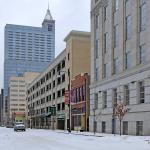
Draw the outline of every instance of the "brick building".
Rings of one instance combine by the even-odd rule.
[[[75,77],[74,80],[71,81],[71,111],[72,129],[75,130],[79,130],[83,129],[84,130],[88,130],[89,126],[88,124],[89,116],[89,100],[90,94],[89,90],[90,76],[86,73],[84,74],[80,74]]]

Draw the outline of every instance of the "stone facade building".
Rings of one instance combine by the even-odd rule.
[[[0,98],[0,124],[3,125],[4,124],[3,117],[3,106],[4,108],[3,103],[3,89],[1,89]]]
[[[150,0],[91,0],[91,69],[90,106],[90,131],[102,132],[111,133],[119,133],[119,123],[118,119],[113,112],[117,104],[122,103],[127,111],[123,118],[122,131],[123,134],[141,135],[150,135],[150,120],[149,116],[150,114],[150,49],[149,51],[150,43],[150,39],[149,35],[150,29]]]
[[[11,125],[15,122],[26,122],[26,113],[27,109],[26,100],[26,89],[28,85],[32,82],[34,78],[36,78],[39,73],[29,72],[25,72],[23,76],[17,77],[13,76],[10,78],[8,94],[8,108],[7,121],[7,125]]]

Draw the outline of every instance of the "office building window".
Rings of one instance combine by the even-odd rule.
[[[130,101],[130,94],[129,85],[125,85],[124,88],[124,103],[125,105],[129,105]]]
[[[139,0],[141,1],[140,10],[140,31],[141,31],[145,30],[146,26],[146,2],[143,0]]]
[[[132,59],[131,55],[131,51],[127,51],[129,52],[126,52],[125,64],[125,68],[128,69],[132,68],[131,67],[132,61],[131,59]]]
[[[120,59],[116,58],[114,60],[114,69],[113,67],[114,71],[114,75],[115,74],[119,73],[119,60]]]
[[[95,93],[94,96],[94,109],[98,109],[98,93]]]
[[[140,81],[142,82],[139,82],[139,103],[144,103],[145,101],[145,90],[144,81]]]
[[[116,3],[114,5],[115,9],[113,10],[117,11],[119,8],[119,0],[115,0],[114,2]]]
[[[119,42],[119,25],[118,24],[114,26],[114,47],[117,47]]]
[[[102,102],[103,106],[101,107],[106,108],[107,106],[107,91],[104,91],[103,94],[103,104]]]
[[[136,135],[138,136],[142,136],[143,134],[143,121],[137,121],[136,124]]]
[[[113,89],[113,104],[112,102],[113,106],[113,107],[117,105],[117,88]]]
[[[102,133],[105,133],[106,131],[106,122],[102,121]]]
[[[98,58],[98,54],[99,44],[99,40],[96,40],[95,43],[95,58]]]
[[[139,62],[140,60],[140,64],[145,63],[146,59],[146,55],[145,44],[142,44],[140,47],[139,60],[140,58]]]
[[[128,122],[127,121],[123,121],[123,135],[128,135]]]
[[[104,21],[108,20],[107,19],[108,11],[108,6],[105,6],[104,9]]]
[[[98,70],[100,69],[96,68],[95,69],[95,81],[98,81],[98,73],[99,75]]]
[[[103,78],[107,78],[108,76],[108,64],[104,64],[103,73]]]
[[[52,31],[53,27],[52,25],[48,25],[48,31]]]
[[[95,16],[95,24],[97,30],[99,26],[99,15],[97,13]]]
[[[99,2],[97,1],[99,0],[95,0],[95,3]]]
[[[132,34],[131,31],[132,26],[131,25],[131,16],[130,15],[126,17],[126,40],[129,40],[130,39]]]
[[[108,32],[104,33],[104,53],[106,53],[108,49]]]

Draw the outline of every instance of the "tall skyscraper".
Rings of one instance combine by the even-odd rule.
[[[7,24],[5,27],[5,43],[4,64],[4,97],[8,95],[8,86],[9,80],[11,76],[19,76],[23,75],[24,72],[40,72],[45,68],[47,67],[50,62],[54,59],[55,55],[55,21],[52,17],[49,8],[48,8],[47,12],[42,24],[42,27],[36,27],[19,25],[15,25]]]
[[[52,17],[49,9],[48,8],[46,15],[42,24],[42,28],[40,27],[32,27],[28,26],[16,25],[7,24],[5,27],[5,43],[4,74],[4,94],[6,97],[8,89],[7,91],[9,79],[12,75],[18,75],[22,74],[27,71],[37,71],[37,72],[41,71],[54,59],[55,53],[55,22]]]

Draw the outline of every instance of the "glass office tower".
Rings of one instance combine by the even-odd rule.
[[[8,92],[8,88],[9,78],[12,76],[19,76],[23,75],[24,72],[40,72],[45,68],[47,67],[50,62],[54,59],[55,55],[55,21],[52,17],[49,9],[48,9],[45,17],[42,24],[42,27],[33,27],[29,26],[15,25],[7,24],[5,27],[5,38],[4,69],[4,97],[7,96]]]

